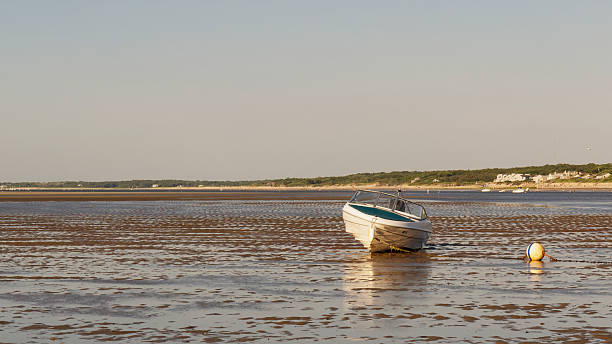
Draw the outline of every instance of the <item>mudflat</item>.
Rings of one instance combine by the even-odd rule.
[[[345,231],[340,211],[347,193],[313,196],[307,193],[272,196],[254,193],[211,195],[201,199],[103,199],[87,200],[63,198],[67,202],[16,201],[0,202],[0,342],[38,343],[45,342],[77,343],[106,341],[127,342],[262,342],[275,341],[322,342],[338,341],[405,342],[611,342],[612,292],[609,287],[612,268],[612,203],[606,193],[557,193],[534,195],[487,195],[465,192],[429,194],[423,192],[411,194],[426,207],[435,230],[426,248],[417,252],[370,254]],[[537,239],[557,261],[525,262],[521,260],[526,245]]]
[[[287,199],[298,200],[315,200],[344,199],[352,193],[349,191],[282,191],[196,191],[190,190],[188,191],[93,191],[83,192],[67,191],[63,192],[43,191],[19,192],[0,192],[0,202],[31,201],[150,201],[173,200],[279,200]]]

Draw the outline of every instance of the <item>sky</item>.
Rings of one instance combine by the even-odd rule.
[[[0,182],[27,181],[161,179],[238,180],[343,175],[361,172],[509,167],[563,163],[612,163],[612,1],[282,1],[24,1],[0,1]]]

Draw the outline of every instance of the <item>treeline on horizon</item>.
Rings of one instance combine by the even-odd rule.
[[[494,168],[474,170],[407,171],[380,172],[374,173],[360,173],[343,176],[306,178],[293,178],[241,181],[166,180],[141,180],[92,182],[84,181],[32,182],[0,183],[7,187],[73,188],[150,188],[154,185],[161,188],[166,187],[239,187],[257,186],[300,187],[337,186],[375,184],[380,186],[403,185],[430,185],[455,186],[490,183],[495,179],[498,174],[510,174],[514,173],[536,175],[547,175],[551,173],[567,171],[577,171],[585,174],[600,175],[607,173],[612,173],[612,163],[602,164],[591,163],[582,165],[562,164],[508,168]],[[604,179],[590,179],[586,180],[577,178],[562,180],[555,180],[555,182],[612,182],[612,176]]]

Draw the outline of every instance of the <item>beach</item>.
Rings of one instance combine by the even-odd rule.
[[[338,189],[322,190],[315,190],[311,192],[303,192],[309,190],[278,190],[256,189],[241,189],[221,191],[219,189],[201,190],[194,189],[181,190],[171,189],[173,190],[139,191],[124,190],[106,191],[95,190],[87,191],[22,191],[0,192],[0,202],[54,201],[160,201],[217,200],[281,200],[285,199],[298,200],[327,200],[334,199],[339,200],[344,199],[352,193],[348,190],[340,193]]]
[[[572,182],[554,182],[541,183],[526,182],[522,183],[480,183],[464,185],[442,184],[417,185],[409,184],[386,185],[377,183],[369,184],[334,185],[316,186],[243,186],[155,187],[123,188],[116,187],[92,188],[78,187],[74,188],[64,187],[24,187],[0,188],[0,202],[4,200],[53,200],[57,201],[66,200],[120,200],[124,199],[143,200],[181,200],[214,199],[218,198],[230,199],[228,195],[257,199],[263,193],[291,194],[294,198],[297,192],[330,193],[343,191],[350,192],[359,189],[384,190],[427,191],[480,191],[484,189],[488,189],[493,192],[504,191],[511,191],[515,189],[525,189],[531,192],[552,191],[583,191],[612,192],[612,183],[604,182],[584,182],[580,183]],[[331,196],[325,195],[323,199]],[[254,192],[252,196],[247,195]]]
[[[612,293],[609,287],[612,268],[612,202],[608,192],[542,192],[518,195],[464,191],[412,191],[408,197],[426,206],[434,231],[425,249],[409,253],[371,254],[344,229],[340,208],[351,194],[350,190],[302,191],[270,191],[18,193],[0,193],[0,326],[2,343],[81,342],[288,342],[470,342],[474,343],[611,342]],[[557,261],[526,262],[521,259],[528,244],[538,240]]]

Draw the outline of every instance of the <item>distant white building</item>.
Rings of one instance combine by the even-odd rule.
[[[547,182],[548,180],[561,179],[568,179],[578,177],[580,176],[580,172],[574,171],[565,171],[561,173],[554,172],[549,174],[546,178]]]
[[[152,184],[152,188],[156,188],[159,187],[159,184]]]
[[[536,183],[540,183],[544,181],[545,179],[546,178],[542,175],[537,175],[533,177],[532,176],[532,180]]]
[[[530,174],[518,174],[514,173],[516,174],[498,174],[496,179],[494,181],[495,183],[508,182],[519,182],[524,181],[530,178]]]
[[[602,175],[600,175],[595,177],[595,179],[605,179],[611,176],[611,174],[610,173],[606,173]]]

